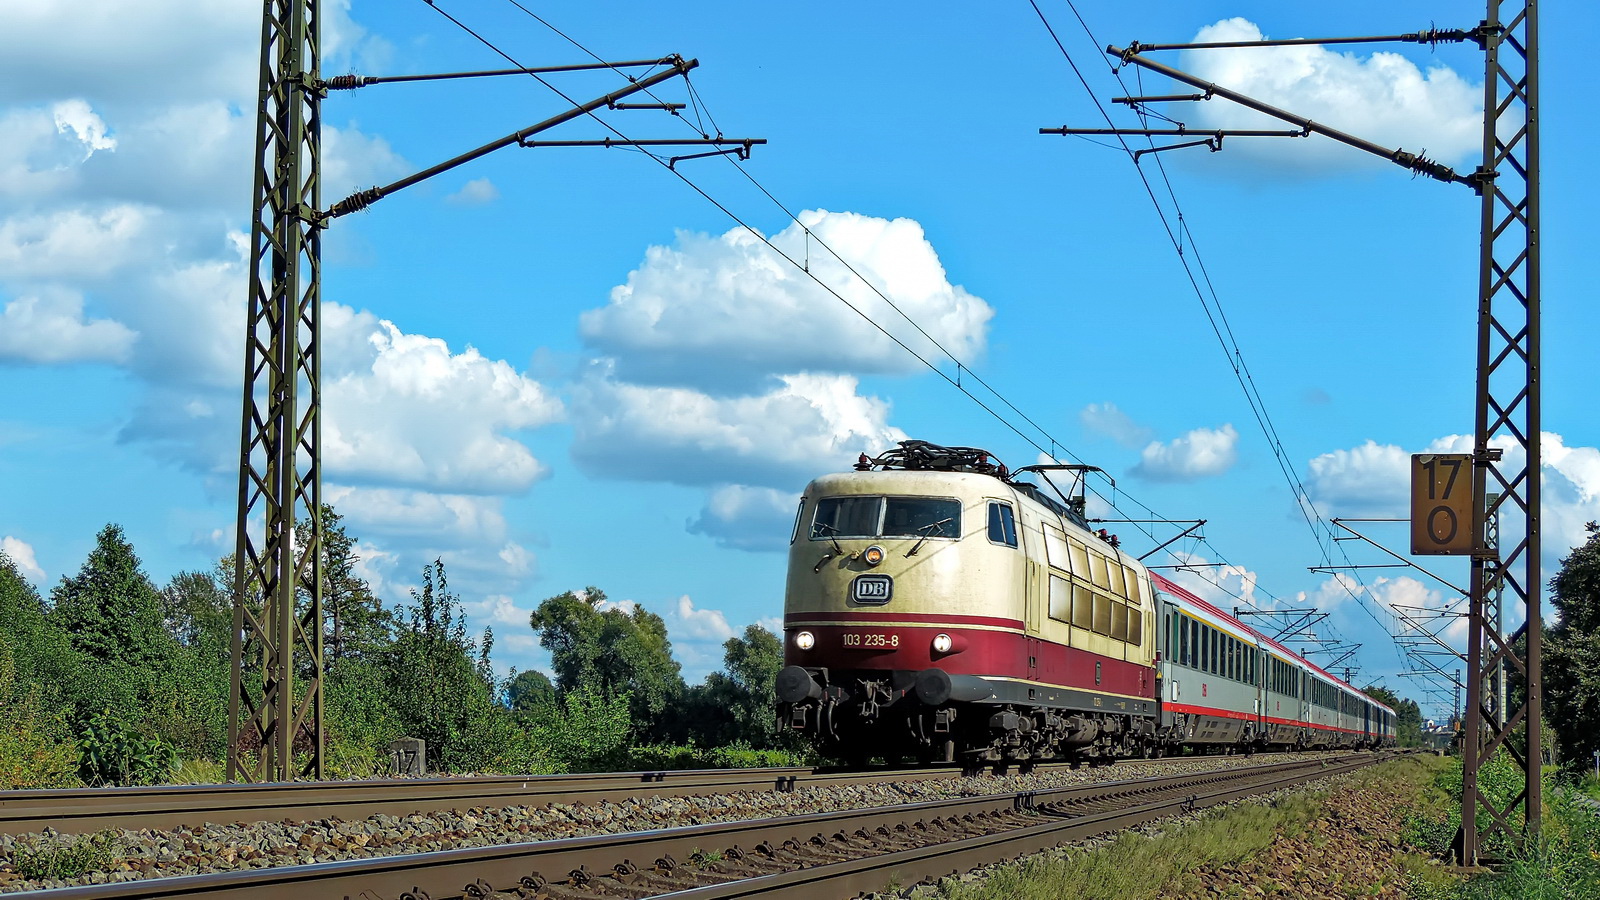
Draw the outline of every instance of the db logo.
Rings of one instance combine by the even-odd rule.
[[[1204,683],[1202,685],[1202,697],[1208,696],[1207,695],[1208,684]]]

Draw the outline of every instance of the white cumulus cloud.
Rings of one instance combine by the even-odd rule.
[[[922,365],[822,288],[811,277],[767,248],[756,235],[740,227],[718,236],[681,232],[674,247],[654,246],[624,284],[613,289],[609,305],[582,315],[581,334],[591,346],[617,360],[617,375],[625,381],[693,386],[708,390],[747,390],[763,376],[803,371],[903,373],[917,371]],[[848,212],[807,211],[771,240],[791,258],[806,263],[815,276],[927,358],[942,356],[867,285],[873,284],[941,343],[968,363],[982,353],[991,309],[985,302],[951,282],[919,223],[909,219],[884,219]],[[859,277],[819,246],[824,242],[854,267]]]
[[[858,394],[856,378],[840,375],[789,375],[771,392],[752,396],[715,397],[688,388],[639,386],[595,376],[574,390],[574,459],[592,471],[614,477],[704,485],[735,483],[795,490],[819,472],[840,469],[862,452],[875,453],[906,437],[887,423],[888,403]]]
[[[137,336],[132,330],[114,320],[85,318],[81,296],[67,290],[49,290],[9,301],[0,312],[0,362],[59,363],[93,361],[120,362],[128,358]]]
[[[1381,445],[1370,439],[1358,447],[1336,450],[1318,456],[1310,461],[1307,491],[1319,504],[1323,513],[1333,515],[1350,514],[1389,517],[1405,514],[1409,474],[1409,455],[1396,445]]]
[[[1325,453],[1310,461],[1308,491],[1325,515],[1404,517],[1409,514],[1410,452],[1398,446],[1367,441],[1359,447]],[[1560,433],[1541,432],[1541,516],[1544,571],[1553,574],[1561,558],[1586,539],[1585,522],[1600,520],[1600,448],[1568,446]],[[1414,451],[1420,453],[1471,453],[1473,441],[1471,435],[1445,435]],[[1501,546],[1510,547],[1522,539],[1522,516],[1509,507],[1501,513]],[[1520,469],[1525,458],[1508,435],[1493,439],[1490,445],[1504,451],[1501,469],[1509,474]],[[1502,490],[1492,481],[1486,483],[1486,491]]]
[[[499,545],[505,538],[507,527],[500,498],[391,488],[335,485],[323,488],[325,502],[332,504],[342,516],[357,524],[356,533],[374,532],[390,538],[426,539],[456,546],[471,544]]]
[[[34,549],[30,544],[13,536],[7,535],[0,538],[0,552],[8,556],[23,576],[36,584],[44,582],[45,573],[37,562]]]
[[[55,104],[52,110],[54,123],[58,133],[63,134],[70,132],[82,146],[85,159],[97,151],[114,150],[117,145],[116,139],[110,136],[103,120],[95,113],[87,102],[81,99],[73,99]]]
[[[336,373],[325,385],[324,457],[331,476],[341,479],[464,493],[515,493],[528,488],[546,472],[525,445],[505,433],[549,424],[561,416],[561,403],[546,389],[502,360],[490,360],[470,346],[457,354],[441,339],[406,333],[390,322],[334,304],[324,306],[324,330],[331,336],[326,368]]]
[[[1155,481],[1189,481],[1220,475],[1229,470],[1237,460],[1238,433],[1230,423],[1217,429],[1197,428],[1169,442],[1152,442],[1143,449],[1140,462],[1133,468],[1132,474]]]
[[[675,602],[675,619],[682,629],[683,633],[691,640],[724,641],[735,636],[734,630],[728,623],[724,614],[718,610],[696,608],[691,598],[687,595],[682,595]]]
[[[190,4],[175,0],[142,0],[137,4],[111,0],[12,0],[6,4],[6,26],[0,30],[0,101],[32,100],[60,96],[92,96],[134,100],[159,92],[163,96],[196,96],[220,93],[239,101],[251,96],[256,86],[262,11],[257,5],[232,3]]]
[[[1205,600],[1226,611],[1230,611],[1235,607],[1269,608],[1275,605],[1270,599],[1258,594],[1258,575],[1254,571],[1238,565],[1213,563],[1204,555],[1179,551],[1170,554],[1174,562],[1190,567],[1164,570],[1162,574]]]
[[[1483,89],[1441,63],[1422,69],[1399,53],[1381,51],[1365,56],[1311,45],[1303,46],[1186,51],[1179,67],[1201,78],[1310,119],[1394,149],[1404,149],[1460,167],[1481,149]],[[1229,142],[1227,152],[1304,167],[1341,163],[1382,165],[1380,159],[1316,136],[1306,139],[1276,138],[1241,138]],[[1293,129],[1293,125],[1258,114],[1230,101],[1216,98],[1203,102],[1168,105],[1167,113],[1202,128],[1256,128]],[[1261,40],[1264,34],[1256,24],[1236,16],[1199,29],[1195,42]]]
[[[143,244],[153,238],[154,211],[128,203],[98,209],[74,208],[39,214],[13,216],[0,221],[0,279],[26,279],[33,280],[71,278],[75,280],[103,278],[138,262],[147,251]]]

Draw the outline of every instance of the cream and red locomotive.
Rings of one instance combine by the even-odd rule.
[[[791,539],[785,601],[785,667],[777,676],[778,715],[785,726],[805,734],[825,753],[856,762],[875,757],[969,762],[1160,755],[1188,746],[1240,749],[1381,747],[1394,743],[1394,713],[1180,586],[1149,571],[1102,533],[1090,530],[1080,497],[1061,502],[1018,475],[1077,467],[1035,466],[1011,472],[985,451],[908,441],[872,460],[863,456],[853,472],[824,475],[806,486]]]

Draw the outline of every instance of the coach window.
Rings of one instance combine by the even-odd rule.
[[[1073,539],[1070,543],[1070,549],[1073,572],[1083,578],[1089,578],[1089,573],[1088,553],[1085,545]]]
[[[1073,604],[1072,609],[1072,625],[1077,628],[1092,629],[1093,619],[1093,594],[1088,588],[1075,584],[1072,587]]]
[[[1177,662],[1184,666],[1191,666],[1190,620],[1186,617],[1174,612],[1174,616],[1178,626],[1179,647]]]
[[[1094,584],[1103,588],[1109,587],[1106,558],[1098,553],[1090,553],[1089,556],[1091,577]]]
[[[1110,636],[1111,632],[1112,608],[1112,603],[1109,597],[1099,592],[1094,592],[1094,601],[1093,631],[1101,635]]]
[[[1009,504],[991,502],[988,507],[988,537],[990,541],[1012,547],[1018,546],[1013,509]]]
[[[1179,639],[1179,627],[1181,623],[1181,616],[1170,612],[1169,617],[1167,657],[1171,662],[1182,662],[1178,655]]]
[[[1050,578],[1049,591],[1049,617],[1065,622],[1071,620],[1071,598],[1072,592],[1070,583],[1065,579],[1052,574]]]
[[[1069,561],[1066,538],[1062,531],[1048,524],[1041,524],[1047,560],[1050,566],[1063,570],[1067,570],[1069,566]],[[1078,573],[1086,578],[1086,573]]]
[[[1124,641],[1128,639],[1127,617],[1128,607],[1122,603],[1111,601],[1110,605],[1111,609],[1111,631],[1110,636],[1115,640]]]
[[[1211,669],[1212,674],[1220,676],[1222,674],[1221,659],[1221,633],[1214,629],[1210,629],[1210,649],[1212,666]]]
[[[886,537],[929,537],[959,538],[961,534],[961,504],[958,500],[920,497],[910,498],[889,497],[886,502],[882,535]]]

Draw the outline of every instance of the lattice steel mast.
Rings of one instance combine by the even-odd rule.
[[[1526,830],[1536,834],[1542,812],[1541,766],[1541,616],[1540,447],[1540,278],[1538,157],[1537,0],[1489,1],[1486,18],[1485,116],[1483,138],[1480,275],[1474,457],[1484,476],[1477,479],[1475,505],[1491,521],[1503,510],[1521,510],[1525,528],[1521,540],[1507,547],[1491,545],[1474,557],[1471,568],[1462,819],[1456,845],[1463,864],[1477,864],[1484,848],[1477,828],[1478,812],[1486,813],[1486,833],[1518,843],[1513,811],[1523,804]],[[1522,782],[1520,792],[1502,808],[1479,789],[1479,767],[1503,746],[1517,763]],[[1502,631],[1503,603],[1521,604],[1526,613],[1524,650]],[[1522,690],[1498,710],[1495,683],[1504,664],[1508,682]]]
[[[321,576],[320,365],[320,254],[318,225],[320,160],[319,0],[265,0],[257,126],[238,506],[228,764],[229,780],[290,780],[298,774],[318,778],[323,776]],[[295,737],[304,731],[304,764],[295,766]],[[296,523],[306,522],[304,546],[296,546]],[[259,659],[259,671],[246,664]]]
[[[1471,186],[1481,197],[1481,237],[1474,438],[1473,530],[1466,682],[1467,704],[1464,738],[1463,824],[1455,842],[1460,861],[1477,864],[1483,846],[1476,824],[1482,811],[1488,833],[1519,843],[1514,813],[1522,805],[1526,833],[1537,833],[1542,809],[1540,735],[1541,564],[1540,497],[1539,270],[1537,0],[1488,0],[1486,18],[1474,29],[1435,29],[1390,36],[1148,45],[1105,48],[1108,54],[1200,89],[1203,93],[1116,98],[1134,108],[1157,102],[1201,102],[1220,97],[1294,125],[1296,131],[1168,128],[1040,128],[1042,134],[1169,136],[1201,138],[1130,152],[1136,162],[1140,155],[1197,146],[1220,150],[1225,138],[1324,136],[1440,181]],[[1483,160],[1476,172],[1464,175],[1420,155],[1377,145],[1145,58],[1147,51],[1400,41],[1431,44],[1468,41],[1476,42],[1486,52]],[[1503,808],[1478,789],[1481,763],[1504,747],[1520,767],[1521,789]],[[1504,632],[1505,602],[1522,604],[1526,612],[1522,649]],[[1500,542],[1501,510],[1522,510],[1523,538],[1507,548]],[[1511,690],[1495,690],[1497,674],[1504,671]]]
[[[712,147],[660,161],[669,169],[681,161],[716,156],[746,158],[762,139],[701,135],[697,138],[632,140],[602,121],[613,135],[598,140],[536,141],[530,137],[600,110],[659,110],[677,115],[684,103],[619,103],[623,99],[689,73],[699,62],[674,55],[643,60],[383,77],[342,75],[324,82],[319,73],[319,0],[265,0],[253,198],[249,304],[246,340],[236,550],[228,763],[229,780],[280,781],[324,775],[322,579],[323,562],[320,445],[320,230],[335,218],[363,209],[386,196],[505,147]],[[604,69],[624,75],[627,85],[385,186],[366,188],[323,210],[320,197],[320,103],[328,90],[351,90],[377,84],[578,71]],[[641,77],[621,72],[637,66],[654,72]]]

